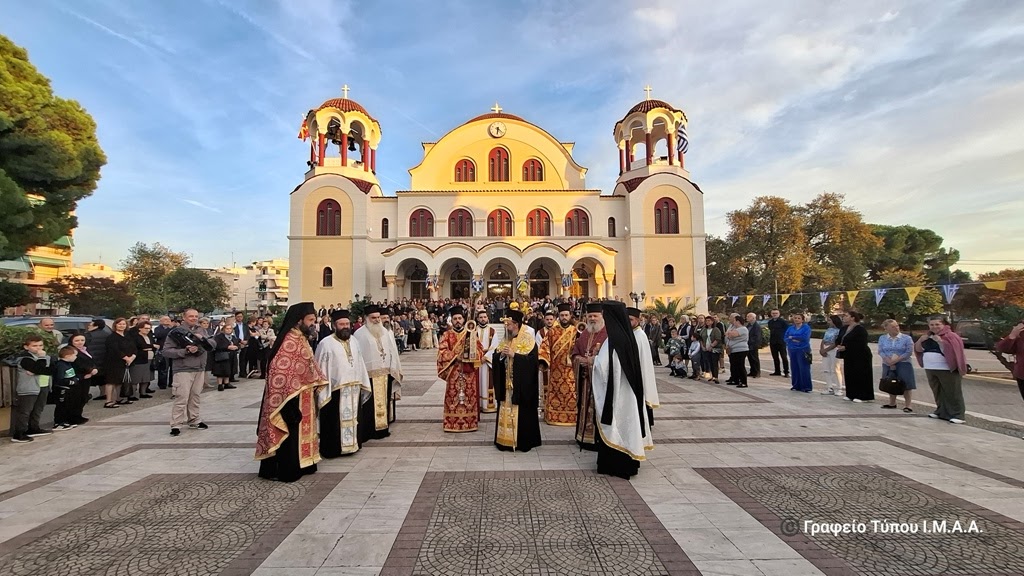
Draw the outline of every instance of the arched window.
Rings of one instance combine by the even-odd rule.
[[[589,219],[586,212],[580,208],[575,208],[566,215],[565,222],[565,236],[590,236],[589,223]]]
[[[448,236],[453,237],[473,237],[473,221],[472,216],[468,210],[460,208],[452,212],[449,217],[448,226]]]
[[[413,212],[410,218],[410,222],[409,233],[410,237],[434,237],[434,223],[432,214],[426,209],[421,208]]]
[[[674,274],[674,267],[671,265],[664,265],[664,284],[670,285],[675,283]]]
[[[381,239],[389,239],[389,218],[383,218],[381,222]]]
[[[677,203],[672,198],[665,197],[658,200],[655,205],[655,234],[679,234],[678,211]]]
[[[513,236],[513,223],[511,215],[507,210],[501,209],[496,209],[489,214],[487,221],[487,235],[490,237],[509,237]]]
[[[551,236],[551,220],[550,215],[544,210],[539,208],[530,212],[527,218],[527,236]]]
[[[456,164],[455,171],[455,182],[476,182],[476,176],[475,165],[471,159],[462,159]]]
[[[326,288],[327,287],[333,287],[333,272],[331,267],[324,267],[322,274],[322,286]]]
[[[533,159],[528,159],[523,166],[523,181],[544,181],[543,170],[543,165],[539,160]]]
[[[341,213],[339,203],[331,199],[325,199],[318,204],[317,214],[316,236],[341,236]]]
[[[489,154],[488,161],[489,181],[509,181],[509,155],[508,151],[500,147],[495,147]]]
[[[608,217],[608,237],[612,238],[616,237],[616,223],[614,217]]]

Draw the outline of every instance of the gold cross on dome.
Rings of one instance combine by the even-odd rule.
[[[348,93],[350,89],[346,83],[342,88],[343,98],[346,99],[348,98]]]
[[[502,110],[497,101],[496,101],[494,106],[490,109],[496,113],[500,113]]]
[[[645,99],[649,100],[652,89],[649,84],[644,87],[645,95]]]

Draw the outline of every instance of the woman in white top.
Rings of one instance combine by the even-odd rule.
[[[839,335],[842,327],[842,319],[836,315],[830,315],[829,320],[831,325],[826,329],[819,347],[819,354],[823,357],[822,368],[825,377],[826,389],[820,393],[826,395],[843,395],[843,371],[842,360],[837,357],[838,352],[837,348]]]

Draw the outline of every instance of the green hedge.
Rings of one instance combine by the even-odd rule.
[[[51,356],[56,355],[58,344],[53,336],[45,333],[38,328],[33,326],[10,326],[0,325],[0,359],[9,357],[22,351],[25,339],[29,336],[35,334],[43,337],[46,351]]]

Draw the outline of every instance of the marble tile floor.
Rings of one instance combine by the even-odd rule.
[[[628,509],[646,509],[652,515],[637,526],[661,526],[688,561],[662,561],[666,574],[869,574],[862,565],[828,551],[843,547],[809,550],[810,544],[785,539],[765,516],[751,512],[748,499],[709,480],[708,469],[851,469],[870,465],[948,495],[972,513],[992,512],[1010,522],[1024,522],[1024,443],[1009,436],[912,415],[882,413],[877,403],[859,405],[820,395],[791,393],[783,378],[755,379],[743,393],[727,387],[674,378],[662,394],[663,405],[655,413],[655,447],[628,485],[639,499],[623,501]],[[424,393],[402,399],[390,438],[370,442],[354,456],[320,462],[319,472],[339,475],[340,480],[285,532],[278,543],[243,554],[247,561],[222,573],[269,575],[414,574],[416,564],[398,555],[428,553],[416,548],[421,515],[430,513],[432,492],[423,498],[421,491],[435,475],[459,473],[506,474],[510,478],[532,478],[534,474],[593,474],[596,456],[575,447],[572,428],[541,426],[545,445],[528,453],[502,453],[492,447],[495,415],[484,415],[477,433],[445,434],[441,428],[442,382],[435,382],[432,350],[403,354],[406,377]],[[204,393],[202,411],[209,430],[185,429],[179,438],[168,436],[168,403],[105,417],[70,431],[39,438],[31,444],[0,443],[0,547],[47,534],[97,502],[114,501],[138,482],[172,479],[178,475],[255,475],[254,430],[263,381],[243,381],[236,391]],[[517,545],[532,550],[553,544],[540,539]],[[828,518],[828,505],[821,504],[822,519]],[[477,573],[471,561],[463,573]],[[651,548],[669,557],[659,543]],[[667,378],[667,370],[658,369],[658,378]],[[882,519],[886,510],[872,510]],[[0,555],[16,553],[3,547]]]

